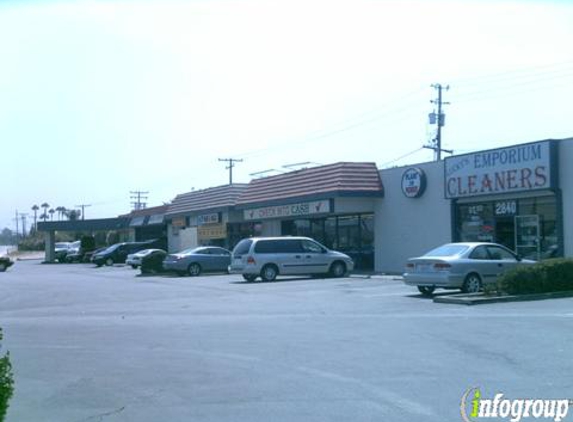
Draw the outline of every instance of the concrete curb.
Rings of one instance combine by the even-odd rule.
[[[496,303],[513,302],[562,298],[573,297],[573,291],[565,291],[561,292],[556,292],[533,294],[499,296],[486,296],[482,293],[466,294],[461,294],[435,297],[434,296],[433,303],[440,303],[464,305],[472,305]]]

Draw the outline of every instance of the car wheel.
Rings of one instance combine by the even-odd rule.
[[[332,277],[338,278],[343,277],[346,273],[346,266],[343,262],[337,261],[331,265],[330,270],[329,272]]]
[[[107,258],[105,261],[105,265],[107,266],[111,266],[115,263],[114,262],[112,258]]]
[[[435,290],[435,286],[417,286],[418,289],[421,294],[425,296],[431,296]]]
[[[476,293],[480,291],[482,287],[482,284],[481,279],[478,274],[474,273],[472,273],[467,276],[462,287],[462,291],[465,293]]]
[[[188,274],[191,276],[199,276],[201,273],[201,267],[200,265],[196,263],[193,263],[189,265],[188,270]]]
[[[274,281],[278,275],[278,271],[275,265],[266,265],[262,268],[261,273],[261,277],[263,281]]]
[[[252,274],[244,274],[242,275],[245,280],[249,282],[252,282],[256,280],[257,276]]]
[[[137,269],[137,265],[132,265],[130,266],[134,269]]]
[[[6,271],[7,267],[8,266],[4,263],[0,263],[0,272],[2,272]]]

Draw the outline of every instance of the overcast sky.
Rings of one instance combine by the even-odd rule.
[[[87,218],[113,217],[130,211],[130,191],[148,191],[148,206],[161,205],[181,193],[228,183],[228,172],[218,158],[244,159],[235,167],[234,182],[249,182],[252,174],[300,162],[374,161],[381,168],[433,160],[433,152],[422,148],[433,136],[435,128],[427,123],[436,93],[430,84],[450,85],[444,93],[446,125],[443,129],[443,146],[459,153],[551,138],[573,137],[573,1],[436,0],[402,1],[329,0],[145,1],[5,1],[0,2],[0,174],[1,178],[0,227],[15,228],[15,210],[32,214],[31,205],[47,202],[53,207],[92,204],[86,211]]]

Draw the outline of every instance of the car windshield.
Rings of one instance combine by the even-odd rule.
[[[99,253],[107,253],[112,252],[117,249],[120,245],[121,244],[115,244],[111,246],[110,246],[104,250],[103,250]]]
[[[442,257],[449,256],[454,256],[459,255],[470,248],[466,245],[446,244],[427,252],[424,256]]]
[[[57,242],[59,243],[55,243],[55,248],[63,249],[64,248],[68,248],[69,246],[70,245],[66,242]]]

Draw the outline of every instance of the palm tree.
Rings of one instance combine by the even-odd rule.
[[[55,209],[58,214],[58,220],[61,220],[62,216],[63,208],[62,206],[59,206],[55,208]]]
[[[38,211],[40,207],[36,204],[34,204],[31,209],[34,211],[34,228],[37,233],[37,211]]]
[[[48,213],[49,204],[46,202],[44,202],[41,206],[44,210],[43,214],[39,217],[44,219],[44,223],[47,219],[48,217]]]
[[[56,211],[52,208],[48,211],[50,214],[50,220],[53,220],[53,215],[55,212]]]

